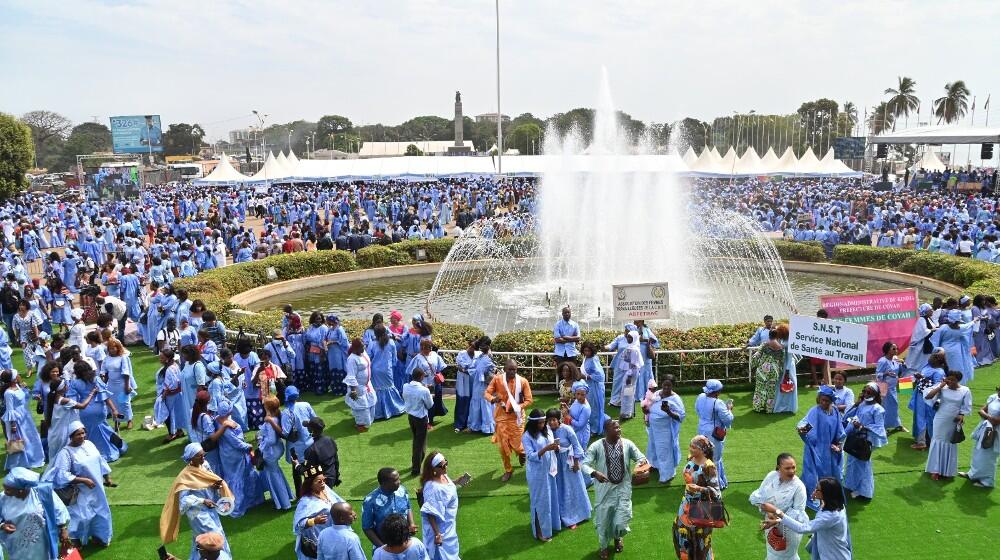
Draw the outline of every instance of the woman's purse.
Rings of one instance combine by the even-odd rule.
[[[730,518],[728,513],[721,498],[703,497],[689,502],[688,517],[693,526],[703,528],[721,528],[726,527],[729,523]]]
[[[958,444],[965,441],[966,437],[964,431],[962,423],[956,423],[955,430],[952,435],[950,441],[953,444]]]
[[[724,441],[727,434],[727,430],[720,425],[716,424],[712,432],[712,437],[718,441]],[[717,420],[717,411],[713,404],[713,420]],[[715,400],[718,401],[718,399]]]
[[[304,534],[300,536],[300,550],[303,555],[309,558],[318,558],[318,543],[316,540],[306,537]]]
[[[631,477],[633,486],[638,485],[643,485],[648,483],[650,479],[651,464],[647,462],[636,466],[634,469]]]
[[[848,435],[845,441],[843,451],[861,461],[866,461],[870,460],[872,452],[872,447],[871,443],[861,430],[855,430]]]
[[[22,439],[8,439],[5,443],[5,449],[7,454],[10,455],[19,453],[23,453],[25,450],[25,441]]]
[[[996,437],[996,429],[991,425],[987,425],[982,434],[980,444],[981,449],[989,449],[993,448],[995,443]]]
[[[795,385],[791,378],[789,373],[786,371],[780,385],[780,391],[783,393],[792,393],[795,389]]]
[[[777,526],[773,526],[766,534],[766,539],[768,546],[775,551],[784,551],[787,547],[787,541],[782,530]]]

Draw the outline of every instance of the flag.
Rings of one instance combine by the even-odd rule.
[[[913,394],[913,379],[912,375],[905,377],[899,378],[898,383],[898,395],[908,396]]]

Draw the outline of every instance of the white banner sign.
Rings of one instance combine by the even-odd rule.
[[[619,285],[613,285],[614,317],[616,322],[630,322],[636,320],[660,320],[669,318],[669,298],[667,281],[658,283]]]
[[[862,367],[866,366],[866,356],[868,340],[868,329],[867,325],[820,318],[812,316],[792,315],[789,326],[789,351],[795,354],[850,364]]]

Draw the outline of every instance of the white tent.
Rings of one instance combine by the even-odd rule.
[[[753,147],[749,147],[741,157],[737,160],[733,174],[744,176],[756,176],[763,175],[764,171],[759,157]]]
[[[802,175],[806,175],[818,173],[819,167],[819,161],[811,147],[810,146],[798,161],[793,171],[794,174]]]
[[[947,167],[940,159],[934,151],[929,148],[927,148],[920,160],[912,167],[915,170],[923,169],[927,171],[944,171]]]
[[[967,144],[1000,143],[1000,127],[945,126],[928,126],[887,133],[869,137],[869,142],[874,143],[905,144]]]
[[[841,161],[836,159],[834,149],[831,147],[820,161],[818,171],[822,176],[859,176],[863,174],[853,170]]]
[[[689,167],[688,165],[690,171],[702,173],[718,173],[719,171],[713,158],[711,150],[706,147],[693,163]]]
[[[689,146],[682,159],[685,165],[690,169],[698,158],[692,147]]]
[[[774,172],[778,169],[779,159],[772,148],[769,147],[768,151],[761,160],[760,164],[765,173],[770,173]]]
[[[773,172],[777,174],[793,174],[797,166],[798,159],[789,145],[778,162],[777,167]]]
[[[235,169],[230,162],[228,156],[221,154],[219,162],[212,172],[206,177],[194,181],[194,183],[199,185],[214,184],[227,184],[250,181],[250,178],[242,174]]]
[[[728,174],[733,174],[736,162],[738,158],[735,150],[731,145],[728,150],[718,163],[717,167],[721,173]]]
[[[265,160],[263,167],[249,179],[254,182],[265,181],[271,181],[283,179],[289,175],[284,168],[277,160],[274,156],[272,152],[269,152]]]
[[[293,169],[296,167],[299,162],[299,160],[293,151],[289,151],[289,153],[287,157],[287,159],[290,165]]]
[[[294,169],[290,165],[288,160],[283,151],[279,151],[279,155],[275,158],[277,163],[283,171],[285,177],[289,176]]]

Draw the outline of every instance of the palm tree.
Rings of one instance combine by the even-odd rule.
[[[858,114],[857,107],[853,102],[847,101],[843,104],[842,114],[845,116],[847,132],[849,132],[853,130],[858,121]]]
[[[888,102],[888,106],[894,117],[904,115],[908,120],[909,112],[918,110],[919,104],[919,99],[914,94],[916,82],[908,77],[898,77],[898,83],[897,88],[887,88],[884,93],[892,96]],[[895,131],[895,119],[892,126]]]
[[[891,110],[888,103],[883,101],[877,106],[873,108],[873,112],[868,116],[868,123],[871,129],[872,135],[877,135],[890,129],[895,120],[895,116]]]
[[[946,95],[939,98],[934,101],[935,114],[938,118],[938,125],[943,120],[947,125],[960,119],[965,116],[968,108],[968,96],[970,92],[962,79],[945,85]]]

